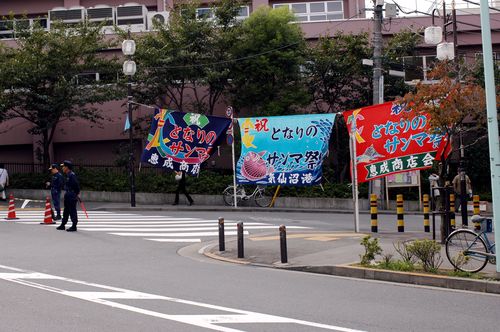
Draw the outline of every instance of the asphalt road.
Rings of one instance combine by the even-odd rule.
[[[140,331],[277,331],[496,331],[499,324],[500,296],[310,274],[230,264],[213,261],[200,255],[197,251],[216,236],[202,234],[211,230],[169,230],[170,235],[150,236],[166,232],[160,228],[208,228],[222,213],[198,212],[168,212],[140,213],[147,216],[91,212],[91,221],[83,221],[77,234],[58,231],[52,226],[38,225],[38,217],[20,213],[21,221],[0,221],[0,331]],[[282,223],[289,225],[327,231],[352,229],[352,215],[250,213],[223,213],[227,221],[242,221],[255,224],[251,234],[270,231],[258,226],[276,226]],[[381,216],[380,227],[393,231],[396,223],[393,216]],[[110,234],[133,233],[130,226],[143,228],[147,226],[155,231],[137,231],[150,235],[127,236]],[[420,229],[421,216],[408,216],[407,227]],[[363,216],[362,229],[368,230],[368,216]],[[129,229],[122,231],[103,231],[118,226]],[[159,238],[171,241],[191,240],[191,242],[158,242]]]

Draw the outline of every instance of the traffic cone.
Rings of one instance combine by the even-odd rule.
[[[4,219],[7,220],[13,220],[20,219],[16,217],[15,205],[14,201],[14,197],[12,193],[11,193],[9,197],[9,201],[8,214],[7,218]]]
[[[42,224],[46,225],[51,224],[55,224],[57,223],[53,221],[52,216],[52,211],[51,207],[50,198],[48,197],[46,197],[45,212],[44,219],[43,223],[39,223]]]

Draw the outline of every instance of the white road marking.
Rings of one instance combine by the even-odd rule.
[[[17,273],[0,273],[0,279],[34,288],[107,306],[167,320],[179,322],[195,326],[223,332],[235,332],[240,330],[217,325],[217,324],[232,323],[244,324],[255,323],[295,324],[329,330],[344,332],[362,332],[362,331],[348,328],[277,316],[242,310],[226,307],[159,295],[145,293],[114,287],[35,272],[24,271],[16,268],[0,265],[0,268],[15,271]],[[141,299],[145,300],[149,299],[160,300],[188,305],[196,307],[222,311],[232,313],[230,314],[216,314],[172,315],[123,304],[111,301],[108,299]],[[102,292],[92,292],[70,291],[34,282],[37,279],[54,279],[76,284],[100,288],[107,290]],[[21,271],[25,273],[18,273]]]
[[[218,232],[191,232],[189,233],[108,233],[113,235],[133,237],[191,237],[191,236],[195,237],[218,236]],[[229,231],[224,233],[226,236],[230,236],[237,235],[237,231]],[[248,231],[244,231],[243,234],[248,236],[249,232]]]
[[[183,243],[197,243],[201,242],[201,239],[177,239],[163,238],[157,239],[145,238],[145,240],[160,242],[167,242],[178,243],[176,242]]]
[[[114,224],[106,222],[100,223],[94,223],[90,222],[86,223],[78,224],[79,227],[104,228],[110,227],[119,228],[127,228],[140,227],[149,228],[160,227],[164,228],[187,227],[206,227],[210,225],[209,223],[198,223],[197,221],[193,221],[193,223],[187,223],[165,224],[159,223],[151,224],[147,224],[140,222],[136,223],[122,224]],[[269,226],[269,224],[259,223],[245,223],[244,226]],[[232,223],[225,223],[225,226],[232,227],[238,224],[234,222]],[[217,228],[217,222],[212,222]]]
[[[127,221],[115,221],[121,219],[114,219],[114,221],[103,220],[89,219],[85,219],[87,218],[78,221],[86,224],[105,225],[124,225],[122,226],[134,225],[180,225],[197,223],[210,224],[218,224],[217,220],[201,220],[179,221],[149,221],[145,220],[143,221],[139,220]],[[31,219],[28,221],[18,221],[15,223],[22,224],[35,224],[44,219],[40,218],[38,219]],[[229,221],[224,224],[237,223],[234,221]],[[258,223],[252,223],[255,224],[260,224]],[[246,225],[250,223],[245,223]]]
[[[112,227],[108,228],[94,228],[90,226],[86,227],[78,227],[81,229],[87,231],[91,231],[112,232],[121,231],[144,232],[174,232],[197,231],[218,231],[218,226],[204,227],[190,227],[170,228],[166,227],[150,228],[135,227],[123,228],[116,228]],[[245,226],[244,229],[274,229],[278,230],[280,226]],[[236,229],[236,225],[231,227],[226,227],[225,230],[230,229]],[[287,227],[287,229],[299,228],[299,226],[293,227]],[[302,229],[307,227],[300,227]]]

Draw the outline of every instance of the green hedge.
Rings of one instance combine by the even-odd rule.
[[[116,168],[100,169],[80,168],[75,171],[81,184],[82,190],[95,191],[106,191],[125,192],[129,191],[129,181],[128,174],[121,172],[117,172]],[[308,187],[281,187],[280,196],[303,197],[325,197],[348,198],[352,197],[351,185],[346,183],[340,184],[328,182],[328,178],[333,178],[333,172],[326,170],[324,176],[327,181],[323,185],[323,190],[320,186]],[[225,188],[233,183],[232,174],[227,172],[219,172],[208,170],[203,170],[197,178],[193,177],[188,177],[188,188],[191,193],[196,194],[221,194]],[[136,173],[136,192],[166,193],[171,193],[175,191],[177,185],[172,172],[168,172],[157,174],[146,171]],[[11,187],[22,189],[44,189],[46,180],[48,182],[50,178],[49,174],[19,174],[11,175]],[[360,197],[367,197],[368,186],[365,184],[360,184]]]

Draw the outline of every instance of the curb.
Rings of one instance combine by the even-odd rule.
[[[242,207],[237,208],[220,206],[196,206],[194,209],[193,206],[179,207],[156,207],[141,206],[137,207],[102,207],[90,208],[87,210],[98,211],[175,211],[184,211],[188,210],[191,212],[215,212],[219,211],[234,212],[280,212],[278,213],[286,212],[295,213],[300,212],[315,213],[324,213],[353,214],[352,210],[319,209],[301,209],[279,208]],[[377,213],[383,215],[394,215],[395,211],[384,210]],[[423,215],[423,212],[413,211],[407,211],[404,215]],[[369,215],[371,211],[360,211],[360,214]],[[95,202],[85,202],[90,204]]]
[[[342,265],[330,266],[292,266],[283,264],[271,265],[268,264],[254,263],[240,259],[237,260],[220,256],[209,251],[216,246],[216,244],[205,247],[201,253],[207,257],[221,261],[243,265],[257,266],[278,269],[330,275],[362,279],[383,281],[434,287],[495,294],[500,294],[500,282],[453,277],[437,275],[431,275],[420,273],[382,270]]]

